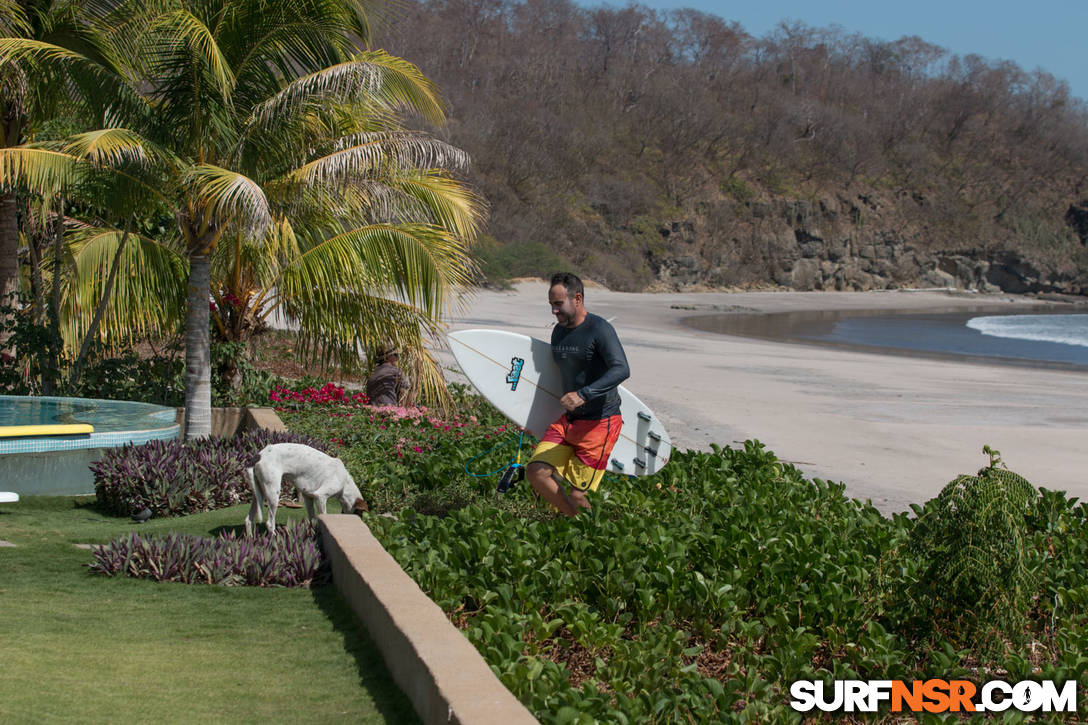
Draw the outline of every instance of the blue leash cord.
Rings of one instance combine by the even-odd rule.
[[[497,489],[497,493],[505,493],[515,484],[524,478],[524,467],[520,462],[524,436],[524,431],[520,431],[516,455],[499,468],[484,474],[473,473],[469,468],[469,464],[487,455],[492,452],[510,444],[512,440],[501,443],[470,459],[463,466],[468,475],[479,478],[487,478],[501,472],[504,474]],[[622,482],[626,478],[628,482],[636,478],[631,475],[617,474],[610,472],[605,472],[603,480],[618,481]]]
[[[494,471],[488,473],[480,474],[474,473],[469,470],[469,464],[481,458],[498,449],[510,444],[512,440],[499,444],[476,456],[466,461],[464,468],[467,474],[473,477],[486,478],[494,475],[505,470],[517,461],[520,461],[521,450],[524,436],[524,431],[522,431],[519,436],[516,454],[506,463]]]

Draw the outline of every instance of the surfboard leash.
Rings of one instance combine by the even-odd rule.
[[[505,470],[496,489],[497,493],[504,493],[510,489],[510,487],[524,479],[525,475],[525,467],[520,464],[522,443],[524,436],[524,431],[520,431],[519,440],[515,462]]]
[[[489,472],[481,474],[472,472],[469,468],[470,464],[494,451],[511,444],[513,439],[499,444],[465,462],[464,469],[469,476],[480,478],[487,478],[502,472],[502,476],[497,488],[497,492],[504,493],[513,485],[524,478],[525,467],[520,463],[522,449],[524,438],[524,431],[520,431],[518,439],[516,454],[509,461],[499,468]]]

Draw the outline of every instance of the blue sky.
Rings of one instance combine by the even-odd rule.
[[[1003,59],[1013,61],[1028,71],[1040,68],[1068,82],[1073,95],[1088,100],[1088,0],[909,0],[903,3],[884,0],[747,0],[740,2],[725,0],[642,0],[641,4],[658,9],[689,7],[737,22],[751,35],[761,37],[769,33],[783,20],[798,20],[814,27],[824,27],[834,24],[868,37],[891,41],[906,35],[914,35],[959,55],[977,54],[990,60]],[[597,2],[582,0],[583,5],[623,7],[628,2]]]

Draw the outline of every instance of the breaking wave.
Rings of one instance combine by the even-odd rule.
[[[1055,315],[1032,315],[984,316],[972,318],[966,323],[967,327],[976,330],[982,334],[997,337],[1024,340],[1057,343],[1084,347],[1088,347],[1088,314],[1059,314]]]

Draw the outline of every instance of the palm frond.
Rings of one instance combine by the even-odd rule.
[[[348,37],[355,22],[343,0],[307,0],[301,3],[290,0],[271,0],[261,3],[238,3],[239,13],[217,29],[225,43],[245,51],[237,59],[234,66],[239,94],[258,102],[280,90],[283,78],[293,78],[348,59],[355,48]]]
[[[150,146],[149,142],[138,134],[125,128],[107,128],[74,135],[65,140],[62,151],[100,166],[112,166],[128,163],[145,164],[151,152],[157,150]]]
[[[0,148],[0,189],[9,190],[23,183],[31,190],[39,193],[50,194],[75,182],[82,172],[81,163],[77,158],[62,152],[34,146],[25,145],[16,147]]]
[[[421,346],[422,335],[436,333],[439,324],[437,319],[404,302],[364,292],[341,293],[334,307],[317,303],[302,290],[289,288],[283,289],[282,312],[298,324],[300,353],[311,360],[319,360],[326,364],[335,361],[346,367],[357,360],[361,351],[375,348],[383,339],[396,339],[403,347]]]
[[[176,51],[184,47],[189,54],[191,60],[199,59],[215,81],[215,88],[223,99],[229,98],[231,90],[234,85],[234,77],[230,63],[219,46],[214,35],[202,20],[185,8],[166,13],[159,17],[151,29],[152,33],[160,36],[160,43]]]
[[[413,111],[435,123],[444,122],[444,111],[436,88],[414,65],[381,51],[369,51],[354,58],[299,78],[289,83],[277,94],[255,107],[245,125],[245,137],[265,131],[283,122],[285,116],[297,117],[321,108],[322,104],[330,102],[342,103],[351,99],[364,98],[372,104]]]
[[[487,207],[484,200],[463,183],[437,170],[425,169],[399,178],[394,183],[404,193],[417,201],[425,214],[425,220],[441,227],[470,244],[475,241],[486,214]]]
[[[38,64],[76,62],[87,61],[83,55],[73,50],[50,43],[34,39],[17,37],[0,37],[0,63],[16,61],[24,63]]]
[[[31,27],[21,3],[16,0],[0,0],[0,33],[10,36],[30,34]]]
[[[347,9],[351,16],[350,20],[352,32],[365,47],[370,45],[374,28],[381,25],[387,21],[387,15],[395,12],[403,6],[400,0],[388,0],[382,3],[377,3],[358,1],[346,3]]]
[[[284,312],[299,328],[298,349],[308,360],[326,363],[336,362],[345,367],[355,364],[364,351],[373,351],[386,339],[395,339],[402,350],[401,362],[419,394],[416,402],[443,408],[449,404],[448,391],[439,365],[427,348],[427,340],[438,337],[440,326],[435,318],[423,314],[417,309],[400,301],[363,293],[343,296],[340,307],[334,311],[307,303],[296,294],[284,303]]]
[[[99,340],[114,347],[138,337],[173,333],[183,317],[186,287],[185,260],[179,252],[150,238],[130,233],[126,241],[120,262],[122,270],[139,270],[139,274],[121,272],[116,276],[106,311],[99,328]],[[62,297],[63,335],[68,346],[77,347],[89,328],[94,312],[105,293],[104,284],[118,247],[126,235],[119,229],[89,227],[70,232],[65,236],[70,258],[70,278]]]
[[[206,219],[215,221],[221,227],[232,224],[256,236],[261,236],[273,221],[266,196],[259,184],[242,174],[232,170],[207,164],[198,164],[188,169],[183,178],[183,183],[192,187],[191,195],[197,207],[203,210]]]
[[[274,286],[282,271],[283,267],[301,256],[302,252],[290,220],[281,217],[274,222],[263,238],[258,240],[252,239],[248,240],[249,246],[256,252],[252,255],[253,279],[260,287],[260,297],[267,297],[271,294],[269,290]]]
[[[406,368],[408,377],[415,385],[419,392],[418,402],[429,407],[437,408],[443,411],[448,411],[452,404],[449,392],[441,366],[436,358],[422,343],[418,349],[405,345],[407,359],[402,366]]]
[[[377,169],[388,166],[403,168],[431,168],[435,167],[462,168],[468,164],[468,155],[459,149],[425,134],[410,132],[392,133],[366,133],[338,140],[334,151],[312,161],[289,173],[286,178],[287,183],[299,183],[337,186],[352,180],[373,177]]]
[[[373,64],[381,69],[381,86],[373,95],[375,100],[386,104],[391,108],[417,113],[432,123],[438,125],[445,122],[445,110],[437,88],[421,71],[416,65],[404,59],[392,55],[383,50],[370,50],[356,56],[354,60]]]
[[[85,181],[98,197],[118,200],[127,196],[130,203],[118,204],[124,207],[138,206],[142,203],[159,204],[168,200],[161,177],[156,175],[167,164],[177,165],[179,161],[166,151],[127,129],[106,129],[73,135],[62,141],[0,149],[0,189],[6,184],[19,183],[19,178],[32,189],[44,193],[63,189],[79,198],[81,192],[73,186]],[[151,164],[155,160],[166,163]]]
[[[385,296],[402,300],[420,309],[427,315],[439,314],[447,298],[451,286],[467,283],[472,275],[473,265],[463,244],[444,230],[433,226],[413,224],[375,224],[349,231],[323,240],[309,248],[284,272],[299,276],[305,284],[321,286],[331,290],[368,290],[382,292]]]
[[[33,73],[40,83],[47,77],[65,84],[65,94],[70,102],[79,101],[85,109],[92,109],[98,123],[104,123],[107,118],[127,122],[145,117],[149,110],[147,103],[141,95],[116,69],[117,61],[112,51],[99,49],[98,45],[82,37],[71,39],[97,56],[93,58],[72,48],[35,39],[12,37],[2,37],[0,41],[0,65],[11,62]]]

